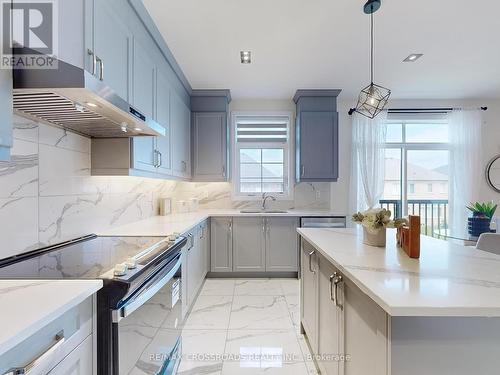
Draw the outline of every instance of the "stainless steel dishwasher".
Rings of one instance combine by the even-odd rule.
[[[334,217],[302,217],[300,223],[300,228],[346,228],[346,216],[336,216]]]

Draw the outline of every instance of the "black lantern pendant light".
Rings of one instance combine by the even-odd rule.
[[[381,0],[369,0],[364,6],[364,13],[370,15],[371,21],[371,59],[370,63],[371,81],[370,85],[362,89],[359,95],[358,102],[355,111],[369,118],[374,119],[385,107],[392,92],[388,89],[373,83],[373,71],[374,39],[373,14],[381,7]]]

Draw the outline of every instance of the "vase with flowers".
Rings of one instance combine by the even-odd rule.
[[[402,226],[408,222],[404,219],[391,219],[392,214],[389,210],[382,208],[368,209],[367,211],[355,213],[352,218],[355,223],[360,224],[363,228],[363,243],[371,246],[382,247],[386,247],[386,228],[397,228]]]

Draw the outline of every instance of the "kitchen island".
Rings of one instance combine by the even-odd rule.
[[[500,365],[500,256],[428,237],[421,237],[421,259],[410,259],[395,243],[395,232],[389,229],[386,249],[363,245],[360,229],[314,229],[302,228],[297,230],[301,237],[301,328],[306,337],[323,374],[395,374],[400,375],[427,374],[496,374]]]

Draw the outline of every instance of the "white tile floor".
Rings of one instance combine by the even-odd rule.
[[[299,281],[294,279],[207,279],[204,286],[187,319],[183,333],[183,358],[179,370],[181,375],[210,374],[234,375],[243,374],[281,374],[300,375],[317,374],[314,364],[310,360],[309,350],[299,330]]]

